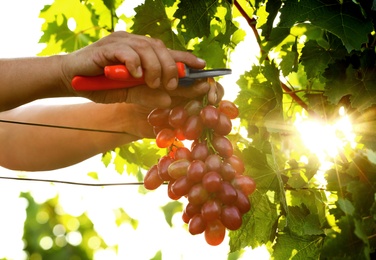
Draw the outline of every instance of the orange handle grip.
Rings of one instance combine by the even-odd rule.
[[[73,88],[77,91],[94,91],[116,89],[126,88],[133,87],[145,84],[144,77],[139,78],[135,78],[132,76],[124,65],[115,65],[111,66],[106,66],[104,69],[104,75],[94,76],[86,77],[88,76],[75,76],[72,80],[72,84]],[[177,61],[178,75],[180,79],[186,76],[186,69],[185,64]]]

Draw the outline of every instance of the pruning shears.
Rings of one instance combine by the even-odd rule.
[[[104,74],[97,76],[75,76],[72,81],[73,88],[77,91],[92,91],[116,89],[127,88],[133,87],[145,84],[144,77],[139,78],[135,78],[130,74],[125,65],[112,65],[104,67]],[[193,69],[180,62],[176,63],[178,69],[179,85],[182,86],[190,86],[195,80],[204,78],[208,78],[225,75],[231,74],[231,69],[222,68],[222,69],[201,70],[197,69]]]

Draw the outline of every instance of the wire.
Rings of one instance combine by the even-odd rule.
[[[121,131],[107,130],[98,129],[86,128],[74,127],[66,126],[62,126],[46,124],[37,123],[23,122],[10,120],[6,120],[0,119],[0,122],[3,123],[15,124],[32,126],[45,127],[55,128],[73,130],[85,131],[96,132],[104,133],[119,134],[129,134],[129,133]]]
[[[58,180],[46,179],[40,179],[28,178],[14,177],[0,176],[0,179],[9,180],[22,181],[26,181],[45,182],[56,183],[73,185],[88,186],[96,186],[94,187],[103,186],[117,186],[136,185],[142,185],[145,183],[143,182],[129,182],[109,183],[86,183],[67,181]]]

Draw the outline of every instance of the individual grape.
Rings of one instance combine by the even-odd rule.
[[[170,111],[170,109],[168,109],[156,108],[150,112],[147,118],[148,123],[153,126],[163,126],[167,124]]]
[[[196,183],[201,181],[206,172],[206,165],[203,161],[199,160],[193,160],[188,167],[187,172],[187,176],[189,180]]]
[[[186,121],[182,129],[183,129],[183,132],[186,139],[190,140],[194,140],[198,139],[201,135],[203,131],[203,125],[199,116],[197,115],[191,115]]]
[[[191,203],[188,203],[185,208],[184,212],[186,213],[189,218],[192,218],[194,215],[202,213],[201,212],[201,205],[195,205]]]
[[[219,155],[215,154],[211,154],[206,157],[205,162],[207,170],[208,171],[212,171],[219,172],[221,167],[222,161],[221,157]]]
[[[219,111],[220,111],[228,116],[230,119],[234,119],[238,117],[239,113],[239,111],[237,107],[233,102],[226,100],[221,100],[219,103]]]
[[[157,166],[158,168],[158,174],[160,178],[164,181],[168,181],[172,180],[172,178],[168,173],[168,168],[171,163],[174,162],[174,159],[167,155],[164,156],[159,159]]]
[[[219,219],[215,219],[215,220],[208,222],[207,222],[205,231],[204,232],[205,239],[208,244],[214,246],[216,246],[222,243],[224,239],[226,233],[226,229],[225,227]]]
[[[188,117],[188,114],[184,107],[180,106],[177,106],[171,109],[168,117],[168,121],[171,126],[175,128],[178,128],[184,125],[185,122]]]
[[[224,136],[214,136],[212,142],[212,144],[215,149],[221,157],[226,158],[231,157],[233,154],[233,147],[230,141]]]
[[[237,156],[233,154],[232,156],[224,159],[224,161],[231,164],[235,170],[238,175],[244,174],[245,168],[243,161]]]
[[[163,181],[160,177],[159,178],[157,165],[153,165],[147,172],[144,178],[144,187],[149,190],[154,190],[158,188],[163,182]]]
[[[242,191],[238,190],[237,191],[237,198],[234,204],[239,210],[241,214],[245,214],[247,212],[251,209],[251,205],[248,196],[243,193]]]
[[[219,115],[217,123],[213,128],[215,133],[219,135],[227,135],[231,132],[232,128],[232,124],[230,118],[229,120],[228,116],[221,112]]]
[[[239,210],[236,206],[232,205],[227,205],[221,208],[221,221],[226,228],[230,230],[236,230],[240,228],[242,224],[242,216]]]
[[[236,172],[234,168],[233,168],[231,164],[224,162],[221,165],[220,169],[220,173],[223,179],[227,181],[232,181],[234,178],[236,174]]]
[[[190,190],[192,186],[192,183],[188,180],[187,176],[181,176],[181,177],[174,181],[174,182],[171,186],[171,192],[177,196],[183,197],[181,196],[186,196]]]
[[[156,137],[156,142],[157,146],[161,148],[165,148],[171,146],[173,143],[175,139],[175,135],[174,131],[168,128],[165,128],[160,131],[159,132]]]
[[[172,180],[168,182],[168,186],[167,193],[169,198],[173,200],[178,200],[183,196],[179,196],[175,194],[172,190],[172,186],[175,182],[175,180]]]
[[[209,105],[205,107],[200,111],[200,116],[202,121],[204,125],[205,126],[209,128],[213,128],[217,125],[219,117],[219,112],[217,108],[211,105]]]
[[[204,219],[201,214],[196,214],[189,220],[188,229],[191,234],[194,235],[200,234],[204,232],[206,228],[206,223]]]
[[[235,202],[237,198],[237,194],[236,190],[230,183],[226,181],[222,181],[222,185],[221,189],[218,193],[217,196],[223,203],[229,205],[235,203]]]
[[[186,213],[184,210],[182,214],[182,219],[184,223],[188,224],[190,219],[191,219]]]
[[[237,175],[232,182],[233,186],[237,189],[241,190],[245,195],[249,195],[251,194],[255,191],[256,187],[256,185],[255,181],[251,177],[243,175]]]
[[[179,140],[185,140],[186,138],[185,136],[182,128],[176,128],[174,129],[175,137]]]
[[[190,161],[186,159],[179,159],[181,160],[176,160],[169,165],[168,168],[168,173],[173,179],[177,179],[181,177],[181,176],[185,176],[187,173],[187,169],[190,164]]]
[[[174,154],[175,161],[176,160],[185,159],[190,161],[191,159],[191,152],[188,148],[184,147],[180,147],[178,148],[177,148]]]
[[[189,117],[190,116],[195,115],[199,115],[200,112],[202,108],[202,102],[201,102],[197,100],[190,100],[184,107]]]
[[[209,194],[207,190],[203,187],[201,183],[199,183],[192,186],[188,193],[188,199],[189,203],[196,205],[200,205],[204,203],[209,198]]]
[[[191,150],[191,154],[192,160],[198,160],[205,161],[205,160],[209,154],[209,151],[206,143],[198,143],[194,145]]]
[[[222,180],[221,176],[218,172],[210,171],[212,172],[208,172],[203,176],[202,183],[204,188],[209,192],[217,192],[221,190],[222,188]]]
[[[204,220],[209,221],[220,218],[221,212],[221,202],[218,200],[214,199],[210,199],[203,204],[201,208],[201,214],[204,219]]]

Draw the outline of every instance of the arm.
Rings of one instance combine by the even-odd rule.
[[[0,119],[13,120],[53,125],[116,131],[125,132],[129,134],[116,134],[64,129],[12,124],[6,123],[0,123],[0,166],[15,170],[40,171],[60,168],[72,165],[98,154],[144,137],[153,137],[153,131],[146,119],[150,109],[138,105],[121,103],[109,105],[90,103],[72,105],[40,106],[26,106],[1,113]]]
[[[201,81],[189,88],[179,88],[175,90],[166,92],[144,86],[135,87],[138,91],[129,97],[136,103],[142,100],[147,104],[143,106],[138,104],[129,103],[101,104],[91,102],[72,105],[26,105],[0,113],[0,119],[13,121],[82,128],[125,132],[120,134],[64,129],[4,123],[0,123],[0,165],[13,170],[36,171],[52,170],[75,164],[91,157],[97,154],[105,152],[127,143],[143,138],[154,138],[155,136],[151,127],[147,121],[147,116],[153,108],[167,96],[171,99],[172,107],[207,93],[210,86],[206,81]],[[223,94],[222,85],[216,84],[210,87],[217,89],[216,99],[221,101]]]

